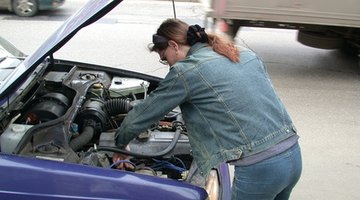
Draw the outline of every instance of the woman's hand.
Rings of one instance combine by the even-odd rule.
[[[129,162],[128,162],[130,158],[130,156],[119,153],[114,153],[112,159],[113,163],[115,163],[119,162],[119,164],[115,167],[118,169],[127,170],[125,169],[129,170],[133,170],[135,166]],[[130,151],[130,149],[128,145],[125,149],[129,151]]]

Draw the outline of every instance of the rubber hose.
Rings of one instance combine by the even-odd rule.
[[[77,137],[70,141],[70,146],[75,152],[77,151],[85,145],[89,143],[93,137],[95,133],[95,130],[93,126],[85,126],[83,132]]]
[[[108,114],[108,115],[112,116],[116,115],[120,113],[126,113],[132,108],[128,99],[109,99],[111,100],[107,100],[104,104],[105,110]]]

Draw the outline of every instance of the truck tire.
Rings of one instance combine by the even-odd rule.
[[[346,42],[345,40],[343,47],[342,46],[341,51],[347,55],[353,56],[357,56],[359,59],[360,62],[360,43],[356,43],[356,41],[347,40]]]
[[[342,48],[344,44],[344,40],[340,37],[321,32],[302,31],[298,31],[298,36],[297,40],[301,43],[307,46],[324,49],[338,49]]]
[[[240,20],[233,20],[232,23],[228,23],[229,25],[229,27],[227,31],[227,33],[233,40],[236,37],[237,33],[240,28],[242,23],[241,22]]]

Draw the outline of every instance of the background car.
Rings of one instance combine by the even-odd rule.
[[[192,156],[192,151],[187,134],[186,126],[180,110],[175,108],[129,144],[131,151],[115,148],[115,132],[134,105],[142,101],[148,94],[158,87],[161,78],[117,68],[54,58],[54,53],[64,45],[82,28],[89,25],[108,13],[122,1],[116,0],[91,0],[72,16],[33,53],[27,56],[0,37],[0,189],[0,199],[78,199],[161,199],[184,200],[227,200],[231,197],[229,168],[226,163],[213,168],[207,177],[201,176],[196,163]],[[113,163],[111,158],[114,151],[130,155],[131,159]],[[130,171],[115,169],[122,162],[129,162],[135,168]]]
[[[30,17],[35,15],[41,10],[50,10],[55,9],[59,7],[64,4],[65,0],[0,0],[0,9],[4,10],[5,9],[15,13],[17,15],[23,17]]]

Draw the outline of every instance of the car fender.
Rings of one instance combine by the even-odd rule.
[[[106,169],[83,165],[55,161],[21,157],[0,153],[0,199],[42,199],[46,200],[59,199],[85,199],[158,199],[187,200],[206,199],[207,195],[206,191],[202,188],[183,182],[130,172],[111,169]],[[15,187],[17,191],[13,191]]]

